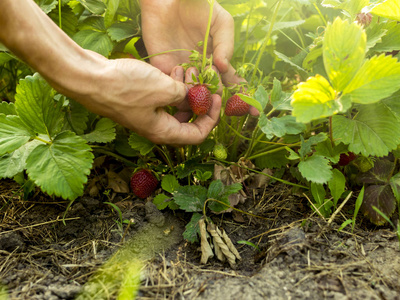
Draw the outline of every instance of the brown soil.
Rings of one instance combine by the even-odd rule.
[[[129,287],[130,280],[136,277],[141,283],[136,299],[379,299],[400,299],[400,260],[399,241],[390,227],[374,227],[365,220],[359,219],[353,233],[348,225],[342,232],[337,230],[344,220],[352,217],[346,213],[352,210],[351,203],[342,209],[330,223],[312,212],[306,199],[291,195],[285,186],[277,185],[255,191],[240,208],[258,217],[235,213],[228,213],[211,216],[216,225],[225,230],[237,248],[242,258],[234,268],[212,257],[206,265],[200,264],[201,253],[198,244],[189,244],[183,240],[182,233],[191,215],[178,212],[157,212],[150,205],[127,194],[113,195],[112,202],[120,207],[123,219],[133,221],[130,225],[124,224],[122,228],[118,227],[118,214],[102,202],[111,200],[84,197],[76,201],[68,208],[67,202],[45,196],[39,193],[30,200],[23,200],[17,186],[10,181],[1,181],[0,264],[0,299],[116,299],[118,293],[133,292]],[[248,241],[259,246],[259,251],[248,244],[239,244],[238,241]]]

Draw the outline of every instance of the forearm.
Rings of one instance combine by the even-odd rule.
[[[92,65],[100,66],[98,59],[80,47],[71,39],[31,0],[0,0],[0,40],[8,49],[38,72],[50,82],[57,90],[70,96],[79,98],[90,94],[95,88],[90,84],[94,74],[90,74]]]

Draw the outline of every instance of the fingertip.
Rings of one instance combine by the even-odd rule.
[[[251,106],[249,110],[249,114],[253,116],[257,117],[261,114],[260,113],[255,107]]]

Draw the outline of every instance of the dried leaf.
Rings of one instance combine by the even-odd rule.
[[[202,264],[206,264],[209,258],[212,258],[214,255],[210,245],[207,239],[207,232],[205,224],[204,218],[203,218],[199,220],[199,224],[201,240],[201,253],[202,251],[201,262]]]
[[[107,174],[108,184],[107,189],[112,189],[114,192],[119,193],[129,193],[129,187],[128,183],[121,178],[118,174],[112,171],[109,171]]]
[[[239,253],[233,244],[231,240],[223,229],[221,229],[222,237],[226,244],[230,250],[235,256],[238,260],[241,260],[241,257]],[[217,227],[217,231],[218,233],[218,229]]]
[[[222,235],[216,225],[209,223],[207,227],[208,232],[210,233],[213,238],[214,242],[217,244],[228,261],[231,267],[231,268],[235,268],[236,264],[236,258],[235,256],[230,250],[222,238]]]

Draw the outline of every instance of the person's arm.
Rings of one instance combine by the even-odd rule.
[[[214,105],[209,114],[198,118],[194,123],[181,123],[175,118],[164,111],[163,107],[170,105],[178,105],[186,98],[187,88],[183,82],[175,80],[145,62],[132,59],[109,60],[96,53],[83,49],[71,39],[31,0],[0,0],[0,40],[7,48],[41,74],[56,90],[77,101],[93,112],[111,119],[147,138],[156,143],[177,144],[197,144],[202,142],[218,121],[220,106],[220,98],[214,95]],[[174,72],[178,69],[178,75],[172,74],[175,79],[183,80],[182,70],[175,67]]]

